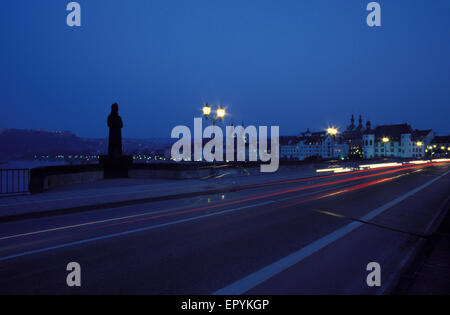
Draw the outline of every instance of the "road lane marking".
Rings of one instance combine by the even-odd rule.
[[[223,177],[231,174],[231,172],[227,172],[227,173],[222,174],[215,177],[215,179],[219,179]]]
[[[213,175],[208,175],[199,179],[204,180],[206,180],[211,178],[215,176]]]
[[[322,249],[352,232],[364,224],[361,222],[353,222],[323,237],[271,264],[213,293],[215,295],[234,295],[243,294],[273,277],[285,270],[307,258]],[[368,221],[408,198],[427,187],[448,174],[450,171],[448,171],[443,174],[408,192],[405,194],[373,210],[359,219],[362,221]]]
[[[340,214],[324,210],[314,210],[317,212],[328,215],[340,218],[344,218],[347,219],[349,218],[345,216]]]
[[[50,251],[56,249],[64,248],[106,239],[132,234],[145,231],[153,230],[159,228],[173,225],[197,220],[213,216],[218,215],[234,212],[253,207],[263,206],[276,202],[274,201],[267,201],[261,203],[230,209],[212,213],[189,218],[179,220],[155,225],[147,227],[121,232],[106,235],[87,239],[48,247],[40,249],[27,251],[25,252],[2,257],[0,257],[0,261],[4,261],[33,254],[45,252]]]

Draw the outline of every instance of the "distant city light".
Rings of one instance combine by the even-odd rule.
[[[385,137],[383,137],[382,140],[385,144],[386,143],[390,141],[389,138]]]
[[[332,172],[336,173],[347,172],[354,170],[353,168],[347,168],[337,167],[339,168],[334,168],[318,169],[316,171],[317,173],[324,172]]]
[[[424,144],[420,141],[419,141],[415,144],[419,147],[420,147]]]
[[[441,158],[443,159],[433,159],[432,162],[450,162],[450,159],[446,158]]]
[[[431,161],[425,160],[414,160],[412,161],[407,162],[404,164],[423,164],[428,163]]]
[[[401,166],[415,164],[413,165],[427,164],[433,162],[450,162],[450,159],[446,158],[441,159],[425,160],[414,160],[408,161],[401,163],[397,162],[387,163],[383,163],[367,164],[355,166],[350,168],[351,167],[324,168],[326,169],[316,169],[316,172],[319,173],[327,172],[340,173],[360,170],[371,169],[375,169],[380,168]]]
[[[365,169],[369,168],[370,169],[375,168],[386,167],[397,166],[401,166],[402,164],[397,162],[393,162],[391,163],[387,163],[373,164],[359,165],[360,169]]]

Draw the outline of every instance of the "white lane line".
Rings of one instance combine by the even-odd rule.
[[[361,222],[353,222],[327,235],[275,262],[227,286],[213,293],[215,295],[234,295],[243,294],[260,284],[271,278],[315,253],[332,243],[340,239],[364,224]],[[450,171],[448,171],[443,174],[431,180],[401,196],[372,211],[359,219],[362,221],[368,221],[413,195],[427,187],[448,174]]]
[[[106,239],[132,234],[140,232],[152,230],[181,223],[193,221],[205,218],[237,211],[253,207],[261,206],[273,203],[276,201],[267,201],[260,203],[226,210],[198,216],[179,220],[165,223],[142,228],[116,233],[106,235],[73,242],[58,245],[35,250],[32,250],[20,253],[2,257],[0,257],[0,261],[4,261],[33,254],[40,253],[57,249],[64,248]]]

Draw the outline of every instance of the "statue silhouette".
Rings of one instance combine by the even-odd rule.
[[[122,155],[122,139],[121,130],[123,126],[122,120],[118,113],[118,104],[114,103],[111,107],[111,112],[108,117],[107,122],[109,129],[108,155],[112,157],[117,157]]]

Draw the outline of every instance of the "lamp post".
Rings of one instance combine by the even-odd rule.
[[[211,120],[213,125],[213,133],[215,138],[215,127],[216,121],[223,121],[224,118],[226,114],[225,108],[223,108],[220,104],[214,114],[212,114],[212,108],[207,103],[202,107],[203,115],[206,120]],[[215,166],[215,158],[213,162]]]
[[[332,148],[331,148],[332,150],[331,157],[334,158],[334,144],[335,138],[338,132],[338,130],[337,129],[333,127],[329,127],[327,130],[327,133],[331,136],[332,140]]]
[[[389,143],[390,139],[387,137],[383,137],[382,140],[384,144],[384,152],[386,158],[387,155],[386,144]]]
[[[224,118],[226,114],[225,108],[219,105],[214,115],[211,115],[212,110],[211,106],[208,105],[208,103],[206,103],[202,110],[203,110],[203,114],[206,120],[212,120],[214,126],[216,121],[222,121]]]
[[[422,152],[422,150],[423,142],[421,141],[417,141],[416,144],[417,147],[420,148],[420,155],[421,157],[424,156],[424,152]]]

